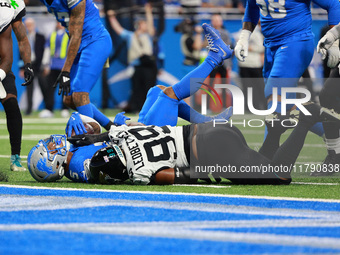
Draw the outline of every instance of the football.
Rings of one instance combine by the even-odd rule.
[[[87,132],[87,134],[99,134],[100,132],[100,125],[98,123],[94,122],[89,122],[87,123],[83,123]],[[74,130],[72,130],[71,136],[72,136],[76,135]]]

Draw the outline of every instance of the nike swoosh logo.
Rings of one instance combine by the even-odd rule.
[[[289,48],[288,47],[288,46],[282,46],[281,49]]]
[[[227,54],[219,45],[218,47],[223,53],[224,54],[223,57],[226,57],[227,55]]]

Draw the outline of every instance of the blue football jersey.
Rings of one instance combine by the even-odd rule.
[[[307,40],[313,38],[312,28],[311,0],[248,0],[243,22],[251,22],[256,25],[260,17],[261,22],[262,31],[265,38],[264,45],[269,47],[278,45],[293,41],[302,40]],[[334,25],[340,23],[340,4],[338,0],[317,0],[313,1],[328,11],[328,17],[329,25]]]
[[[92,157],[95,153],[97,151],[100,149],[109,146],[105,143],[97,143],[90,145],[86,146],[78,147],[71,146],[70,151],[74,153],[69,164],[69,169],[65,172],[65,176],[69,179],[75,182],[88,182],[89,176],[88,177],[89,171],[89,164]]]
[[[100,36],[105,28],[101,22],[98,9],[92,1],[93,0],[54,0],[50,6],[45,0],[40,0],[47,8],[50,13],[54,14],[57,20],[65,27],[68,33],[68,27],[71,13],[72,9],[76,7],[81,1],[86,1],[86,6],[81,43],[80,50],[87,45]]]

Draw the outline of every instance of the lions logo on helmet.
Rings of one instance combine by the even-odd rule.
[[[65,135],[51,135],[49,138],[39,141],[37,145],[32,148],[28,155],[27,161],[28,167],[30,173],[34,179],[40,182],[52,182],[56,181],[60,179],[64,176],[64,164],[67,158],[67,147],[66,149],[67,141]]]

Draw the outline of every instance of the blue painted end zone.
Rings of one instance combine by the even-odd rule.
[[[225,242],[202,241],[178,239],[158,238],[139,237],[133,236],[100,235],[80,233],[76,233],[37,231],[17,231],[19,232],[0,233],[0,240],[1,254],[103,254],[250,254],[268,254],[273,253],[277,254],[310,253],[324,254],[337,252],[331,249],[318,249],[306,247],[294,247],[274,245]],[[27,247],[30,247],[28,252]]]
[[[335,202],[286,200],[274,199],[173,194],[118,192],[23,188],[0,186],[0,254],[61,254],[99,254],[135,254],[256,254],[290,254],[294,253],[310,254],[340,253],[340,204]]]

